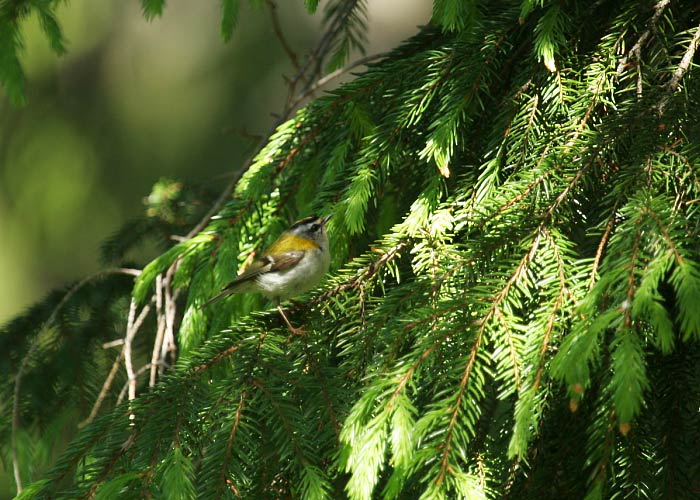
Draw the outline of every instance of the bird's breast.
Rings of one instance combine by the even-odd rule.
[[[261,292],[270,297],[285,299],[300,295],[312,289],[317,285],[328,270],[330,263],[330,254],[317,247],[307,251],[297,264],[288,269],[266,273],[259,276],[256,280]]]

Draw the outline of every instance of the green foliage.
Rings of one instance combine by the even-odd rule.
[[[314,13],[316,10],[318,6],[319,2],[319,0],[304,0],[306,6],[309,13]]]
[[[24,87],[24,74],[18,57],[23,47],[21,32],[21,23],[32,13],[36,13],[42,30],[46,36],[51,47],[59,55],[66,51],[61,29],[56,19],[56,9],[61,0],[19,0],[0,3],[0,85],[5,88],[9,100],[16,105],[21,105],[25,103]]]
[[[180,447],[177,444],[170,452],[162,462],[157,473],[161,476],[159,480],[161,490],[165,499],[170,500],[192,500],[196,498],[196,493],[193,484],[193,465],[190,459],[186,457]]]
[[[224,41],[229,41],[237,24],[239,15],[240,4],[238,0],[221,0],[222,17],[221,26],[221,35]]]
[[[149,20],[156,18],[161,16],[165,5],[165,0],[141,0],[144,17]]]
[[[118,405],[111,393],[109,410],[79,433],[28,498],[71,498],[104,495],[216,498],[339,498],[364,499],[697,497],[700,427],[696,412],[700,402],[700,246],[698,236],[700,86],[695,65],[681,66],[697,28],[700,11],[694,3],[599,2],[596,12],[579,2],[507,1],[493,3],[435,1],[434,23],[348,83],[310,103],[278,127],[241,176],[229,200],[198,234],[174,245],[144,267],[131,296],[141,306],[165,300],[158,294],[174,290],[178,357],[151,388],[138,379],[136,399]],[[297,303],[285,306],[293,323],[303,325],[308,334],[291,336],[275,310],[256,296],[236,296],[206,308],[202,305],[295,219],[313,213],[335,215],[329,225],[334,265],[326,284]],[[87,352],[94,352],[84,319],[75,311],[71,324],[46,325],[46,312],[10,325],[3,336],[17,338],[24,329],[37,332],[39,351],[51,354],[68,331]],[[361,38],[364,3],[347,0],[328,3],[329,28],[344,34],[333,48],[341,61]],[[132,357],[147,364],[166,309],[160,308],[155,321],[143,326]],[[148,205],[157,221],[172,221],[173,184],[163,181]],[[25,392],[21,421],[36,425],[51,418]],[[111,321],[123,329],[127,297],[122,294]],[[113,256],[124,255],[131,244],[114,245]],[[11,354],[16,363],[27,350],[27,345]],[[108,365],[94,360],[102,379]],[[45,368],[33,363],[28,378]],[[171,276],[171,289],[160,286]]]

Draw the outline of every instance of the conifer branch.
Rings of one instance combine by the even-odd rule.
[[[595,255],[590,274],[589,291],[591,291],[595,285],[599,267],[602,257],[607,245],[608,240],[617,220],[617,203],[612,210],[605,229],[597,247]]]
[[[12,430],[11,434],[12,452],[13,472],[18,496],[23,490],[20,472],[20,468],[18,454],[17,434],[20,424],[20,408],[21,386],[22,378],[29,368],[29,364],[40,344],[41,336],[41,330],[38,335],[34,337],[27,352],[22,359],[19,367],[15,376],[12,411]],[[137,277],[140,274],[140,270],[125,268],[108,268],[87,277],[81,280],[69,289],[59,302],[53,309],[43,326],[42,330],[52,327],[59,313],[63,308],[73,297],[79,290],[92,281],[111,274],[124,274]]]
[[[654,12],[648,24],[647,28],[639,37],[637,41],[627,53],[626,55],[621,58],[617,66],[616,73],[619,78],[627,66],[629,61],[634,58],[635,60],[640,61],[641,57],[641,50],[651,35],[651,34],[655,32],[658,24],[666,8],[670,4],[670,0],[660,0],[654,7]]]
[[[402,252],[408,245],[409,241],[402,241],[385,251],[380,258],[372,262],[352,279],[320,294],[309,303],[314,304],[325,303],[329,298],[349,290],[356,288],[367,281],[372,279],[379,271],[383,267],[390,262]]]
[[[627,283],[626,299],[620,307],[622,308],[624,316],[624,325],[626,328],[630,328],[632,323],[631,317],[632,305],[636,288],[635,284],[636,271],[637,273],[636,265],[642,233],[641,229],[637,229],[635,233],[629,265],[629,273]]]
[[[223,485],[227,483],[237,496],[240,496],[240,492],[234,483],[226,479],[226,471],[227,471],[233,447],[240,423],[242,414],[244,409],[247,396],[247,390],[244,389],[240,394],[238,406],[237,406],[230,432],[228,437],[225,450],[224,459],[218,486],[217,487],[217,494],[220,496],[223,492]]]
[[[681,81],[691,65],[697,48],[700,41],[700,24],[695,30],[694,34],[678,66],[674,71],[670,80],[666,85],[665,94],[657,106],[658,114],[662,115],[671,97],[679,88]]]
[[[110,389],[124,357],[124,349],[122,348],[115,359],[109,372],[104,382],[96,400],[87,418],[78,424],[78,428],[82,428],[91,423],[97,415],[106,396]]]
[[[541,382],[547,352],[557,316],[559,313],[567,293],[566,278],[564,268],[564,262],[559,252],[559,250],[551,234],[547,229],[543,229],[544,235],[552,250],[556,258],[559,280],[559,292],[550,310],[539,352],[539,359],[536,373],[533,385],[533,392],[537,391]]]
[[[297,95],[290,105],[290,109],[295,109],[306,99],[322,88],[333,80],[357,68],[387,57],[389,53],[379,53],[364,57],[363,57],[318,79],[308,88]]]
[[[445,440],[443,444],[443,451],[440,463],[440,471],[436,479],[437,486],[440,486],[443,482],[447,473],[452,471],[449,465],[449,456],[452,449],[452,441],[455,428],[468,382],[477,357],[484,329],[484,324],[477,334],[461,379],[447,429]]]
[[[669,247],[669,249],[672,253],[677,264],[682,266],[684,260],[671,236],[668,228],[661,220],[657,214],[648,207],[644,207],[640,212],[640,216],[648,216],[655,222],[661,233],[661,235]]]

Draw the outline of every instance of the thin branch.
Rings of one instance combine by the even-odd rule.
[[[700,24],[696,29],[692,39],[678,66],[666,86],[666,94],[662,99],[657,108],[660,115],[663,113],[671,97],[679,88],[682,79],[690,67],[699,43],[700,43]]]
[[[163,375],[164,369],[168,362],[168,356],[172,364],[174,363],[177,353],[177,346],[175,340],[175,326],[176,308],[177,300],[181,291],[180,288],[172,293],[172,285],[175,273],[179,267],[181,261],[178,258],[168,270],[164,282],[164,300],[165,326],[164,337],[160,349],[160,357],[158,363],[158,367],[159,375]]]
[[[124,344],[124,340],[123,338],[119,338],[108,342],[103,343],[102,347],[103,349],[107,349],[115,347],[119,347],[123,345]]]
[[[250,168],[256,157],[265,145],[269,136],[273,134],[277,127],[288,119],[295,108],[288,104],[294,102],[295,106],[302,101],[298,99],[292,101],[295,93],[296,84],[300,81],[312,82],[318,80],[322,71],[322,67],[319,63],[312,69],[311,63],[315,61],[319,62],[323,60],[332,47],[332,43],[339,34],[345,19],[352,11],[358,0],[347,0],[345,5],[340,9],[314,50],[304,65],[290,82],[289,96],[283,112],[273,125],[270,131],[258,144],[252,153],[226,186],[203,217],[186,235],[184,239],[189,240],[205,228],[213,216],[217,214],[229,198],[243,174]]]
[[[106,396],[110,389],[118,371],[122,361],[124,358],[124,347],[122,349],[116,358],[97,398],[87,418],[78,424],[78,428],[82,428],[91,423],[96,416]],[[123,338],[122,343],[123,345]]]
[[[153,387],[156,381],[157,367],[157,362],[159,358],[166,327],[165,320],[165,316],[163,310],[163,278],[162,273],[157,275],[155,287],[156,291],[156,309],[157,323],[156,334],[153,346],[150,366],[149,387]]]
[[[436,480],[436,484],[440,486],[444,480],[446,474],[449,468],[448,460],[450,452],[452,448],[452,439],[457,419],[468,383],[477,355],[480,346],[483,330],[483,325],[474,341],[474,343],[461,380],[456,400],[454,404],[448,427],[443,449],[443,453],[441,461],[440,472]]]
[[[277,11],[277,4],[271,0],[267,0],[266,4],[270,13],[274,33],[281,45],[284,51],[288,56],[296,71],[300,72],[300,66],[298,58],[296,54],[289,44],[283,32]]]
[[[607,241],[613,229],[617,219],[616,213],[617,209],[617,203],[614,207],[603,234],[597,248],[591,271],[591,279],[589,285],[589,290],[592,290],[596,282],[597,269],[599,268],[603,253],[607,245]]]
[[[128,380],[124,385],[121,390],[116,401],[116,405],[119,405],[123,400],[126,394],[129,390],[131,386],[131,380]],[[136,381],[139,376],[151,370],[151,363],[147,363],[134,372],[134,377]]]
[[[364,57],[359,59],[320,78],[308,88],[297,96],[290,105],[290,109],[295,109],[307,98],[326,85],[333,80],[347,73],[360,66],[366,65],[377,60],[387,57],[389,53],[385,52],[386,53],[379,53]]]
[[[220,467],[221,473],[217,488],[217,496],[221,496],[223,485],[228,484],[231,489],[237,494],[238,489],[233,482],[227,480],[226,476],[229,466],[229,462],[235,439],[239,426],[247,395],[247,391],[243,390],[240,395],[239,402],[235,413],[234,420],[226,445],[222,467]]]
[[[369,264],[366,268],[361,271],[352,279],[320,294],[314,299],[310,303],[314,304],[323,303],[329,298],[343,292],[357,287],[364,283],[369,279],[373,278],[379,271],[383,267],[401,253],[409,244],[407,241],[402,241],[389,249],[377,260]]]
[[[648,28],[640,36],[635,44],[626,55],[621,58],[618,64],[616,71],[617,77],[621,76],[629,61],[633,58],[639,60],[641,56],[641,49],[646,43],[651,34],[656,31],[656,28],[661,17],[666,8],[669,4],[671,0],[660,0],[654,7],[654,13],[649,21]]]
[[[132,298],[130,309],[129,320],[125,337],[124,349],[125,367],[128,376],[129,392],[129,401],[134,400],[136,396],[136,374],[133,367],[132,350],[133,339],[143,323],[151,308],[151,304],[156,300],[154,296],[151,301],[143,307],[137,318],[134,320],[136,305],[136,301]]]

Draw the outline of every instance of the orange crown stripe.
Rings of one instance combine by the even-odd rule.
[[[315,242],[309,239],[293,235],[286,235],[272,245],[264,254],[264,256],[300,250],[312,250],[320,248]]]

